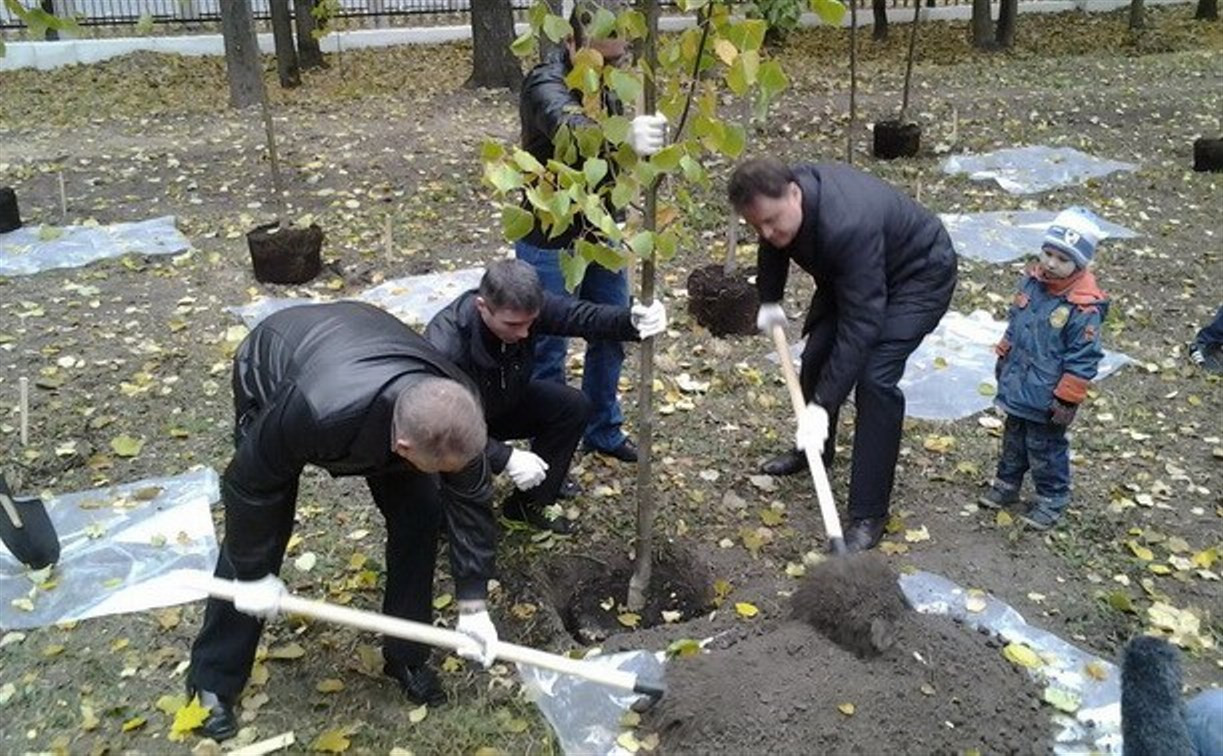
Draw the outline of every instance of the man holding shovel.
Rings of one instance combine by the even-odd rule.
[[[803,447],[822,448],[825,466],[830,465],[834,448],[837,411],[855,386],[856,419],[845,546],[852,552],[874,548],[885,530],[906,402],[898,385],[908,357],[948,310],[957,277],[956,253],[939,218],[891,186],[849,166],[834,164],[786,165],[773,158],[755,158],[742,163],[733,171],[728,188],[730,202],[759,235],[757,284],[761,302],[756,325],[766,333],[787,322],[781,305],[791,259],[815,279],[816,289],[802,328],[807,340],[802,354],[800,380],[807,407],[800,417],[796,448],[764,463],[764,473],[789,476],[807,468]]]
[[[493,571],[496,528],[489,505],[491,489],[485,456],[486,428],[474,388],[465,375],[398,319],[368,304],[346,302],[293,307],[273,314],[253,329],[234,358],[235,453],[221,480],[226,529],[215,577],[236,580],[233,602],[209,598],[202,628],[192,648],[188,687],[212,711],[200,730],[217,741],[232,737],[238,729],[234,706],[249,676],[264,620],[275,616],[287,591],[278,574],[293,527],[299,477],[305,465],[313,464],[336,476],[363,476],[386,523],[386,588],[382,610],[387,615],[430,624],[432,617],[432,589],[439,529],[446,528],[460,614],[457,629],[476,640],[485,664],[492,661],[498,637],[485,606],[488,580]],[[446,699],[435,672],[427,665],[428,647],[388,637],[383,644],[384,668],[414,703],[439,703]]]

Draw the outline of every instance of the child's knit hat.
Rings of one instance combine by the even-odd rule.
[[[1098,223],[1099,219],[1090,211],[1081,207],[1071,207],[1059,213],[1048,228],[1043,241],[1043,246],[1055,248],[1072,258],[1078,269],[1086,268],[1092,260],[1102,233]]]

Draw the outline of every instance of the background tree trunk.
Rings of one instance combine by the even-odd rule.
[[[1217,0],[1198,0],[1197,9],[1195,15],[1195,19],[1216,21],[1219,19],[1218,10],[1218,4]]]
[[[990,0],[973,0],[972,4],[971,27],[972,40],[973,46],[979,49],[990,49],[993,45]]]
[[[1146,28],[1144,0],[1131,0],[1129,18],[1129,30],[1140,30]]]
[[[314,7],[314,0],[294,0],[294,17],[296,34],[298,61],[302,70],[325,67],[324,61],[318,41],[314,36],[316,25],[312,12]]]
[[[291,15],[289,11],[289,0],[269,0],[279,79],[282,88],[290,88],[300,86],[301,81],[296,51],[294,45]]]
[[[876,41],[885,41],[888,36],[887,0],[872,0],[872,6],[874,21],[874,25],[872,37]],[[920,0],[913,0],[914,3],[920,3]]]
[[[1018,15],[1018,0],[1001,0],[997,23],[995,40],[998,46],[1005,49],[1009,49],[1013,47]]]
[[[264,92],[261,62],[255,34],[249,0],[220,0],[219,4],[227,73],[230,93],[230,107],[240,109],[260,103]]]
[[[521,86],[523,75],[517,59],[509,49],[515,37],[513,15],[509,0],[470,0],[473,49],[473,69],[465,87],[507,88],[516,92]]]

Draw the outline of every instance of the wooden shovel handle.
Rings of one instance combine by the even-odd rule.
[[[24,525],[19,513],[16,508],[11,498],[6,494],[0,493],[0,507],[11,521],[13,525],[16,529],[22,529]]]

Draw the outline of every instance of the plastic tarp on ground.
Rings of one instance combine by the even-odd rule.
[[[416,329],[421,330],[435,314],[463,292],[476,287],[483,273],[483,268],[469,268],[453,271],[427,274],[393,279],[360,293],[351,299],[373,304],[389,312]],[[265,298],[243,306],[226,308],[239,317],[249,329],[271,314],[288,307],[322,303],[329,300],[306,298]]]
[[[900,585],[908,600],[918,612],[947,615],[975,628],[985,628],[1009,642],[1023,643],[1037,652],[1045,663],[1032,673],[1046,688],[1046,696],[1078,705],[1074,715],[1049,710],[1058,730],[1051,747],[1058,754],[1074,754],[1090,752],[1121,753],[1119,673],[1113,664],[1082,651],[1053,634],[1031,626],[1013,608],[991,596],[984,596],[984,610],[969,612],[966,602],[969,593],[952,581],[933,573],[918,572],[900,577]],[[557,735],[563,751],[568,754],[629,754],[615,741],[623,730],[619,721],[638,696],[536,667],[517,665],[526,688]],[[662,679],[664,666],[657,653],[638,651],[593,657],[589,661],[637,673],[644,679]],[[1098,680],[1087,671],[1088,663],[1102,680]]]
[[[1072,148],[1036,145],[1024,147],[1004,149],[980,155],[957,155],[949,157],[943,163],[943,173],[950,174],[967,173],[971,179],[979,181],[994,180],[1003,189],[1012,194],[1033,194],[1059,187],[1079,184],[1088,179],[1107,175],[1119,171],[1137,171],[1137,164],[1097,158]]]
[[[90,226],[27,226],[0,235],[0,276],[28,275],[52,269],[80,267],[101,259],[117,257],[130,253],[145,255],[163,255],[180,253],[190,249],[189,240],[176,228],[174,216],[164,216],[140,222]]]
[[[0,629],[41,627],[65,621],[149,609],[197,600],[204,595],[179,584],[182,572],[214,569],[218,553],[210,505],[219,499],[219,478],[211,468],[203,468],[177,476],[148,479],[103,489],[59,495],[44,501],[61,543],[61,561],[48,571],[31,572],[0,545]]]
[[[1005,332],[1007,322],[994,319],[988,312],[977,310],[967,316],[950,310],[909,358],[900,385],[906,396],[906,416],[930,420],[950,420],[969,416],[987,409],[992,405],[996,388],[994,373],[996,358],[993,348]],[[1106,350],[1096,380],[1103,379],[1132,360],[1125,354]],[[791,353],[797,367],[800,362],[804,342],[791,345]],[[771,352],[767,358],[775,362],[777,356]]]
[[[957,254],[966,258],[995,263],[1002,263],[1039,253],[1046,230],[1056,214],[1052,211],[1034,210],[972,213],[966,214],[939,214],[951,238]],[[1135,238],[1138,234],[1130,229],[1104,220],[1101,224],[1102,238]]]

